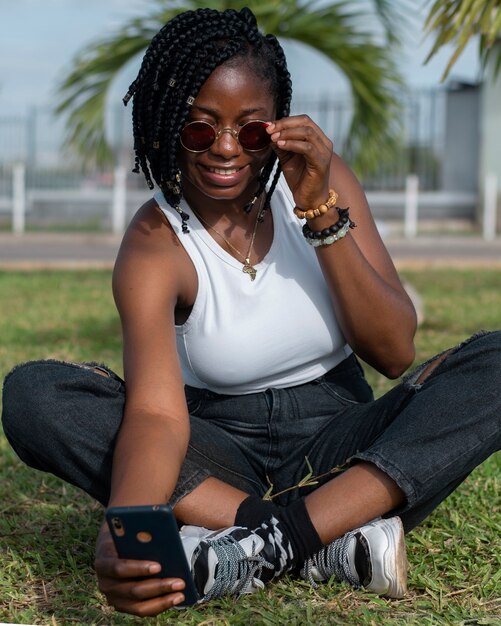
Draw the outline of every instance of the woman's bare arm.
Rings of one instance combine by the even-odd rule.
[[[113,291],[122,322],[126,387],[126,400],[123,420],[117,439],[114,455],[110,505],[136,505],[164,503],[168,501],[174,489],[189,441],[189,421],[175,343],[174,313],[176,305],[184,296],[178,285],[190,285],[196,292],[196,277],[175,235],[160,214],[155,202],[151,201],[138,212],[125,235],[114,270]],[[184,580],[172,578],[150,578],[160,571],[160,564],[149,561],[118,559],[108,528],[104,523],[97,539],[95,566],[99,588],[106,596],[110,604],[121,611],[141,616],[156,615],[183,601]]]
[[[349,207],[351,219],[358,225],[347,236],[331,245],[315,248],[331,295],[334,309],[343,333],[355,352],[376,369],[391,378],[397,377],[412,363],[414,356],[413,338],[416,327],[416,315],[412,304],[401,284],[393,264],[375,226],[364,192],[353,173],[332,150],[332,143],[308,116],[300,115],[278,120],[268,127],[286,179],[298,207],[304,210],[315,209],[326,201],[331,187],[339,194],[337,205],[344,208]],[[332,225],[339,218],[333,209],[327,213],[308,221],[312,230],[322,230]]]
[[[333,245],[316,248],[323,272],[330,289],[336,314],[346,338],[356,353],[368,363],[390,378],[398,377],[412,362],[415,354],[413,340],[416,328],[416,314],[412,303],[404,289],[391,259],[376,227],[363,190],[351,171],[338,156],[334,154],[330,166],[330,186],[339,193],[338,206],[350,208],[350,217],[357,225],[344,239],[337,241]],[[321,224],[319,219],[312,228],[321,229],[329,226],[333,217]]]
[[[151,203],[137,214],[126,234],[117,259],[113,279],[113,292],[122,323],[126,390],[126,399],[123,422],[117,439],[114,457],[110,505],[131,505],[165,502],[169,499],[176,484],[180,467],[186,452],[189,436],[189,421],[175,341],[174,312],[178,300],[183,251],[171,230]]]

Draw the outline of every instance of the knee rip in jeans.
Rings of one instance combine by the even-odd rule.
[[[418,386],[422,384],[429,376],[444,360],[453,350],[452,348],[442,353],[437,357],[435,357],[432,361],[427,363],[423,370],[420,371],[418,376],[414,382],[414,385]]]
[[[50,360],[45,361],[48,362],[59,363],[72,366],[81,369],[88,370],[107,378],[111,378],[113,377],[111,372],[105,365],[94,362],[72,362],[68,361],[66,362],[62,361]]]
[[[112,371],[108,369],[105,365],[94,362],[85,362],[81,363],[71,363],[69,364],[83,369],[89,370],[97,374],[106,378],[119,378]]]
[[[57,359],[44,359],[40,360],[33,360],[20,363],[13,367],[7,374],[3,382],[4,391],[13,375],[25,369],[26,367],[44,365],[64,365],[79,369],[83,369],[94,373],[106,378],[117,380],[123,383],[123,380],[105,365],[97,362],[76,362],[64,361]]]
[[[403,377],[403,382],[404,386],[410,389],[419,389],[421,386],[430,375],[445,359],[451,352],[455,351],[454,347],[443,352],[429,360],[423,363],[412,372]]]
[[[98,366],[95,366],[91,368],[95,373],[100,375],[104,377],[110,378],[111,376],[109,372],[105,369],[102,368]]]
[[[403,378],[403,383],[409,388],[413,388],[418,389],[429,377],[434,370],[451,354],[455,353],[463,347],[472,342],[491,333],[488,331],[479,331],[456,346],[448,349],[430,359],[422,364],[415,370]]]

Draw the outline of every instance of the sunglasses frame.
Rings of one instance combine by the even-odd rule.
[[[211,148],[224,132],[230,132],[241,147],[248,152],[259,152],[268,148],[271,141],[271,137],[267,145],[261,148],[255,149],[249,149],[242,145],[239,138],[240,133],[247,125],[254,123],[259,123],[265,125],[265,129],[270,123],[257,119],[253,119],[242,125],[238,130],[228,127],[223,128],[218,131],[216,130],[215,126],[204,120],[194,120],[184,126],[180,134],[180,142],[183,148],[189,152],[194,153],[200,153],[205,152]],[[183,130],[194,124],[205,124],[213,130],[214,134],[214,138],[211,144],[207,148],[200,150],[194,150],[189,148],[183,143],[182,136]]]

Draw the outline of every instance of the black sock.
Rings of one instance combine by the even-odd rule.
[[[312,523],[303,499],[300,499],[295,501],[290,505],[280,510],[280,520],[285,528],[286,533],[293,547],[293,550],[297,558],[294,566],[302,566],[305,560],[320,550],[323,546],[322,542],[315,528]]]
[[[278,516],[281,509],[270,500],[264,500],[256,495],[250,495],[240,504],[235,517],[235,525],[240,526],[244,526],[251,529],[257,528],[264,520],[269,520],[272,515]]]
[[[278,521],[279,529],[290,544],[293,554],[289,569],[302,565],[305,560],[321,549],[323,545],[311,521],[303,500],[299,499],[287,507],[279,507],[270,501],[265,501],[257,496],[252,495],[244,500],[237,511],[235,525],[245,526],[253,530],[258,529],[264,523],[268,529],[271,518],[275,517]]]

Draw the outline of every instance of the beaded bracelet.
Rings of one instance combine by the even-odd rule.
[[[334,190],[330,189],[329,192],[329,196],[326,202],[322,204],[316,209],[304,211],[297,207],[295,207],[293,211],[296,216],[300,219],[312,219],[321,215],[325,214],[330,208],[334,207],[338,197],[338,194]]]
[[[339,219],[337,222],[326,228],[318,231],[312,231],[307,223],[302,227],[303,234],[307,242],[315,247],[323,245],[329,245],[342,238],[346,235],[350,228],[355,228],[356,224],[349,218],[349,208],[343,209],[336,207],[339,215]]]

